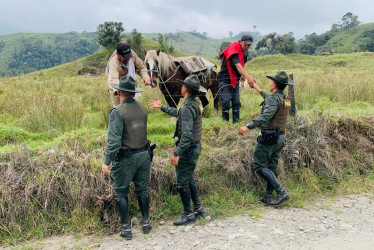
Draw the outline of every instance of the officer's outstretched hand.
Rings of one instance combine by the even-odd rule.
[[[171,159],[171,163],[173,166],[177,166],[178,165],[179,157],[180,156],[172,156]]]
[[[238,131],[240,135],[244,135],[249,129],[248,127],[244,126],[242,127],[238,130]]]
[[[150,107],[155,108],[161,108],[162,105],[159,99],[159,98],[158,96],[156,101],[150,100],[148,104]]]
[[[110,174],[109,167],[108,165],[104,164],[102,166],[102,172],[107,175],[109,175]]]

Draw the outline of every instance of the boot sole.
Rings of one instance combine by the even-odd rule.
[[[195,220],[193,221],[189,221],[183,224],[177,224],[173,223],[174,226],[181,226],[189,224],[194,223],[197,221]]]
[[[284,203],[285,202],[286,202],[290,200],[290,196],[287,196],[283,201],[278,204],[270,204],[266,206],[269,206],[274,207],[278,207]]]

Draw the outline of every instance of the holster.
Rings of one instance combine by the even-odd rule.
[[[261,135],[257,137],[257,142],[263,145],[273,145],[277,143],[279,136],[279,129],[277,128],[275,129],[261,129]]]
[[[147,144],[148,152],[152,162],[153,160],[154,152],[153,154],[154,148],[155,150],[157,146],[156,144],[152,144],[151,146],[151,141],[149,140],[148,139]]]

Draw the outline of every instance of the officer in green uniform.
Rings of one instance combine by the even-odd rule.
[[[261,135],[257,138],[257,142],[253,154],[253,168],[267,183],[266,193],[260,200],[265,206],[278,206],[290,199],[288,192],[281,185],[277,179],[278,173],[278,161],[285,143],[285,131],[287,119],[290,107],[290,101],[283,91],[287,85],[294,85],[294,83],[283,70],[278,72],[278,73],[272,76],[267,76],[267,78],[271,79],[270,87],[271,95],[264,93],[255,83],[254,88],[261,94],[264,99],[262,103],[262,110],[260,115],[251,122],[239,129],[239,133],[242,135],[249,130],[257,127],[261,127]],[[272,199],[272,194],[275,189],[277,195],[274,201]]]
[[[159,100],[149,102],[149,106],[153,108],[159,108],[170,116],[177,117],[177,121],[174,136],[178,138],[176,143],[177,147],[171,159],[171,164],[176,166],[177,184],[184,209],[184,213],[179,220],[175,221],[173,224],[177,226],[195,222],[196,218],[203,217],[205,216],[205,212],[200,202],[196,184],[193,178],[193,175],[201,150],[202,116],[201,104],[197,101],[195,96],[200,92],[206,92],[206,89],[200,86],[200,81],[196,75],[190,75],[183,82],[181,92],[184,98],[184,101],[179,110],[176,108],[164,106]],[[193,211],[191,208],[191,198],[194,205]]]
[[[134,79],[130,76],[123,76],[120,80],[119,84],[111,84],[112,87],[117,90],[120,100],[120,104],[111,110],[108,131],[108,142],[102,167],[102,171],[106,174],[110,173],[114,183],[114,188],[117,208],[119,213],[122,231],[119,235],[129,240],[132,238],[131,227],[128,208],[128,195],[130,182],[134,182],[139,205],[142,216],[141,220],[143,233],[147,234],[151,231],[149,209],[148,183],[150,172],[151,157],[149,150],[149,144],[147,140],[147,112],[144,106],[140,103],[135,101],[134,94],[144,90],[136,87]],[[112,163],[111,171],[109,173],[109,165]]]

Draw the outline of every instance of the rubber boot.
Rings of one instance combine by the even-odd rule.
[[[240,111],[238,110],[232,110],[232,114],[233,118],[232,116],[233,120],[233,123],[238,123],[239,121],[240,115]]]
[[[268,185],[269,183],[272,187],[277,193],[276,199],[268,204],[270,206],[278,206],[282,204],[283,202],[287,201],[291,198],[290,197],[288,193],[281,185],[278,181],[275,175],[270,169],[265,168],[261,168],[256,171],[262,178],[264,178],[267,182]]]
[[[272,186],[268,183],[267,184],[267,188],[265,193],[264,196],[263,196],[258,200],[266,206],[268,206],[270,204],[272,197],[273,192],[274,190]]]
[[[290,197],[287,191],[282,187],[281,190],[277,191],[277,195],[275,200],[271,201],[269,204],[269,206],[273,206],[275,207],[279,206],[283,203],[291,199],[290,198]]]
[[[201,204],[199,199],[197,187],[195,182],[194,179],[192,179],[189,184],[190,191],[191,195],[191,198],[193,202],[194,212],[196,220],[197,219],[206,217],[205,216],[205,212]]]
[[[148,234],[151,230],[152,228],[150,224],[149,205],[149,196],[147,195],[142,195],[137,197],[139,206],[142,216],[141,222],[142,226],[142,230],[144,234]]]
[[[184,213],[179,220],[178,220],[173,223],[175,226],[179,226],[184,225],[195,222],[195,216],[192,210],[191,209],[190,202],[191,204],[191,196],[189,187],[185,188],[180,188],[179,190],[181,198],[182,203],[184,208]]]
[[[128,204],[128,198],[126,197],[119,197],[121,198],[116,198],[116,205],[120,216],[121,230],[120,236],[126,239],[127,240],[131,240],[132,238],[131,226],[129,217]]]
[[[229,110],[224,110],[226,111],[222,110],[222,117],[224,121],[229,121]]]

